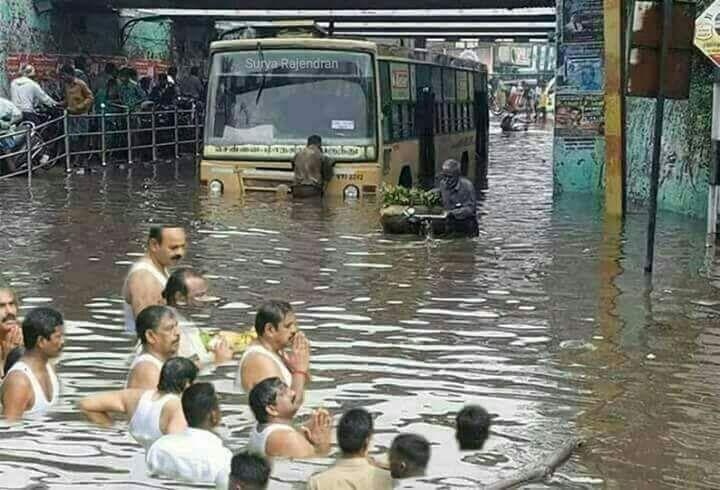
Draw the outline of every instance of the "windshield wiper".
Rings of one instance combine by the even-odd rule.
[[[256,98],[256,105],[258,105],[260,98],[265,86],[266,78],[266,70],[267,68],[265,64],[264,54],[262,50],[261,42],[257,42],[257,50],[258,56],[260,60],[262,73],[262,77],[261,82]]]

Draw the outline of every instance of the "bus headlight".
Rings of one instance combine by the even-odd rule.
[[[345,200],[353,200],[358,199],[360,192],[358,187],[354,185],[351,184],[346,186],[343,191],[343,196]]]
[[[209,190],[213,193],[214,193],[218,194],[223,192],[223,186],[224,188],[222,181],[215,179],[210,182],[209,186]]]

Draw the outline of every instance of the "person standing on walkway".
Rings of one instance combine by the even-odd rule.
[[[77,405],[91,422],[108,427],[113,425],[112,413],[123,414],[128,420],[128,430],[135,440],[147,450],[158,439],[164,435],[181,432],[186,429],[187,425],[183,414],[180,397],[184,390],[193,384],[198,374],[198,369],[191,360],[180,357],[173,357],[164,363],[160,373],[159,382],[156,389],[147,390],[137,389],[127,389],[97,394],[83,398]]]
[[[71,135],[78,135],[70,138],[73,140],[74,151],[87,151],[90,147],[89,124],[87,116],[92,108],[94,102],[94,98],[93,94],[86,83],[81,79],[76,76],[75,70],[71,65],[66,65],[61,68],[60,73],[64,89],[65,106],[67,111],[70,116],[68,123],[68,130]],[[87,159],[87,156],[77,156],[74,161],[77,163],[80,158]]]
[[[131,364],[126,387],[141,389],[153,389],[158,385],[162,367],[166,361],[177,354],[180,341],[180,331],[177,319],[173,310],[167,306],[153,305],[143,310],[137,318],[137,335],[142,347],[141,351],[135,358]]]
[[[186,253],[186,235],[184,229],[179,227],[152,226],[149,231],[147,250],[145,255],[132,266],[124,282],[122,294],[125,300],[124,308],[125,312],[125,329],[127,333],[135,332],[135,317],[148,306],[164,304],[162,293],[165,288],[169,276],[168,267],[177,265]]]
[[[82,81],[89,87],[91,86],[90,80],[89,80],[87,64],[85,56],[78,56],[73,60],[74,70],[74,76]]]
[[[298,331],[296,317],[289,302],[270,300],[260,306],[255,318],[255,328],[258,338],[247,347],[240,361],[234,385],[249,393],[255,385],[267,378],[278,377],[295,392],[296,410],[303,404],[305,387],[309,379],[310,346],[304,334]],[[286,353],[285,349],[292,346],[292,353]]]
[[[368,458],[368,454],[374,429],[372,417],[365,409],[357,408],[348,411],[341,417],[337,429],[337,438],[342,454],[335,465],[327,470],[312,476],[307,486],[308,490],[393,490],[393,481],[390,472],[372,465]]]
[[[18,309],[18,300],[17,296],[13,290],[9,288],[0,287],[0,379],[4,378],[4,372],[3,367],[10,352],[15,348],[23,345],[22,331],[17,319]]]
[[[47,94],[35,80],[36,72],[32,65],[24,65],[20,71],[20,76],[11,82],[10,92],[12,101],[23,114],[23,119],[38,123],[40,122],[35,113],[36,109],[44,106],[49,107],[55,107],[61,104]]]
[[[52,308],[37,308],[30,311],[22,323],[23,340],[26,350],[25,354],[10,368],[0,389],[4,417],[10,420],[17,420],[26,415],[41,415],[57,403],[59,397],[60,383],[50,360],[59,357],[64,346],[64,323],[62,315]]]
[[[190,69],[190,75],[180,81],[180,86],[182,95],[189,97],[197,101],[204,101],[204,88],[203,83],[199,76],[199,68],[195,66]]]

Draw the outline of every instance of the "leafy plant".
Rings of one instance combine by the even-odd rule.
[[[383,206],[395,205],[414,206],[424,206],[429,208],[441,206],[442,204],[441,197],[437,192],[427,191],[417,188],[408,188],[401,186],[395,186],[387,184],[383,184]]]

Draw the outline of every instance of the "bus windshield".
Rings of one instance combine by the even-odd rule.
[[[208,115],[204,151],[206,157],[255,160],[290,160],[306,143],[308,136],[321,135],[323,150],[336,161],[368,161],[376,159],[377,151],[376,105],[373,60],[370,54],[346,51],[263,49],[259,44],[257,50],[215,53],[212,60],[209,85]]]

